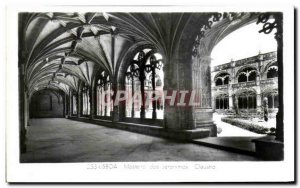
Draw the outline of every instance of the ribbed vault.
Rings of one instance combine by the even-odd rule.
[[[70,90],[78,91],[79,82],[83,82],[91,86],[93,82],[94,75],[100,70],[106,71],[113,78],[118,72],[125,55],[135,49],[137,44],[151,45],[164,56],[165,61],[171,60],[175,55],[182,37],[182,32],[187,32],[185,27],[189,22],[192,16],[196,14],[199,23],[199,34],[204,22],[214,18],[212,15],[203,13],[203,21],[200,13],[100,13],[88,12],[86,13],[22,13],[19,15],[20,63],[23,68],[24,79],[24,83],[30,95],[41,89],[50,87],[63,90],[67,95]],[[255,20],[256,16],[252,14],[243,14],[214,21],[209,30],[205,32],[205,36],[201,43],[205,45],[205,51],[209,51],[223,38],[229,33],[238,28]]]
[[[189,17],[186,13],[167,13],[163,14],[159,13],[23,13],[19,15],[20,22],[19,26],[20,50],[20,63],[23,67],[24,81],[30,95],[43,88],[53,88],[60,89],[67,93],[70,89],[76,92],[79,86],[78,82],[81,81],[91,85],[95,72],[100,69],[105,71],[114,76],[117,72],[123,57],[130,48],[136,44],[140,43],[152,45],[166,57],[171,56],[176,46],[181,33]]]

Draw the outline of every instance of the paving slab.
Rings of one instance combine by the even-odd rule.
[[[211,147],[222,149],[229,151],[231,151],[241,153],[252,155],[255,155],[255,144],[251,141],[254,139],[260,138],[258,137],[209,137],[207,138],[193,140],[193,143]]]
[[[21,162],[34,163],[55,163],[78,162],[113,162],[162,161],[254,161],[261,160],[256,157],[222,150],[199,145],[192,143],[181,142],[150,136],[140,134],[93,124],[75,121],[62,118],[48,118],[43,119],[34,119],[30,120],[31,125],[28,129],[27,136],[27,152],[21,155]]]

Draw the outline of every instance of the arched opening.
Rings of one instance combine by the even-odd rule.
[[[32,95],[30,102],[29,109],[30,118],[59,118],[64,117],[64,99],[61,93],[60,92],[49,89],[46,89],[38,91]]]
[[[276,66],[270,66],[267,71],[267,78],[274,78],[278,77],[278,67]]]
[[[227,94],[221,94],[216,97],[215,98],[215,109],[218,110],[228,110],[229,108],[229,98]]]
[[[261,29],[261,25],[257,25],[256,23],[251,23],[233,31],[221,40],[212,48],[211,57],[212,74],[217,75],[215,80],[215,84],[212,84],[212,96],[217,96],[213,102],[216,113],[212,115],[218,127],[224,130],[225,134],[221,133],[217,136],[259,136],[258,134],[242,128],[232,134],[225,131],[227,127],[229,131],[233,126],[230,124],[224,124],[221,119],[229,117],[234,117],[234,113],[238,113],[234,119],[239,120],[239,116],[244,117],[243,121],[248,121],[255,124],[260,125],[261,118],[262,100],[264,96],[260,93],[263,88],[269,85],[276,85],[278,82],[267,82],[266,77],[271,77],[276,75],[274,69],[271,70],[267,69],[268,75],[264,76],[265,74],[266,66],[276,58],[277,43],[273,35],[263,35],[257,32]],[[226,79],[216,79],[225,71],[230,75]],[[228,97],[218,95],[217,92],[228,93]],[[230,87],[215,87],[226,83]],[[267,100],[271,100],[270,95]],[[226,109],[226,104],[228,104],[228,108]],[[270,104],[276,103],[272,101]],[[272,100],[276,98],[275,95]]]
[[[229,73],[227,77],[225,77],[224,81],[224,85],[228,85],[229,83]]]
[[[87,116],[90,115],[90,92],[89,87],[85,82],[84,84],[81,91],[82,112],[81,112],[83,116]]]
[[[246,110],[256,109],[257,106],[256,101],[257,101],[256,98],[256,93],[253,91],[246,91],[242,92],[237,95],[238,97],[238,105],[239,109]]]
[[[277,111],[279,106],[278,92],[277,89],[271,89],[264,91],[263,95],[262,93],[264,99],[266,97],[268,100],[268,108],[273,111]]]
[[[155,119],[163,119],[164,114],[163,91],[164,82],[163,84],[164,76],[162,59],[162,55],[158,53],[151,49],[146,48],[136,53],[128,66],[126,70],[125,77],[126,93],[127,91],[128,97],[126,102],[125,117],[128,118]]]
[[[255,81],[256,79],[256,74],[257,76],[256,71],[251,71],[249,72],[248,81]]]
[[[220,73],[222,74],[218,74],[215,78],[215,84],[216,86],[223,85],[228,85],[229,81],[229,78],[230,74],[228,73]]]
[[[72,116],[76,116],[77,114],[77,94],[72,92],[69,93],[71,93],[70,97],[71,95],[71,110],[72,108],[71,113]]]
[[[257,72],[256,74],[256,69],[251,67],[246,67],[248,68],[245,68],[239,71],[238,76],[238,82],[249,82],[254,81],[256,80]]]
[[[104,71],[101,71],[96,80],[96,88],[95,86],[96,92],[96,117],[100,117],[98,118],[105,117],[110,117],[113,109],[113,103],[111,94],[112,92],[111,84],[111,80],[109,74]]]
[[[247,75],[245,73],[241,73],[240,75],[239,73],[238,80],[239,84],[241,82],[247,82]]]
[[[126,84],[126,91],[128,94],[128,98],[130,98],[132,100],[134,99],[134,95],[135,93],[139,93],[142,91],[140,90],[141,84],[139,78],[139,76],[138,65],[133,64],[129,66],[126,73],[125,86]],[[138,118],[140,118],[140,112],[141,100],[137,99],[135,101],[128,101],[127,105],[126,106],[125,117]]]
[[[215,83],[217,85],[215,86],[223,85],[222,79],[218,78]]]

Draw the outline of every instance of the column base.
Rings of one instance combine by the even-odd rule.
[[[207,121],[209,122],[198,122],[196,123],[196,127],[202,129],[208,129],[210,131],[209,136],[212,137],[217,137],[217,128],[216,124],[211,121]]]
[[[195,139],[206,138],[210,136],[210,132],[211,132],[209,128],[196,128],[198,129],[186,130],[169,130],[167,131],[168,133],[167,137],[178,140],[190,141]]]
[[[284,130],[283,124],[282,115],[279,111],[276,116],[276,140],[283,142],[284,142],[284,133],[283,128]]]
[[[146,112],[141,110],[140,114],[140,118],[143,119],[145,119],[145,115],[147,115],[144,113]]]
[[[265,137],[252,140],[255,144],[256,155],[261,158],[265,160],[271,160],[280,161],[284,159],[284,152],[283,148],[284,146],[283,142],[277,140],[276,141],[274,136],[269,136]]]
[[[203,108],[201,109],[194,109],[193,122],[195,128],[198,129],[196,128],[206,129],[210,130],[210,132],[209,136],[214,137],[218,136],[217,135],[217,127],[214,123],[212,119],[213,119],[213,112],[211,108]]]
[[[152,114],[152,119],[157,119],[157,115],[156,111],[153,111]]]
[[[260,113],[262,112],[262,107],[261,106],[257,106],[256,109],[257,112]]]

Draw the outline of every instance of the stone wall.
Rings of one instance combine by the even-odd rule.
[[[41,92],[43,93],[38,93],[32,96],[31,102],[30,105],[30,117],[33,118],[55,118],[64,117],[64,109],[63,98],[59,95],[55,95],[54,93],[50,92]]]

